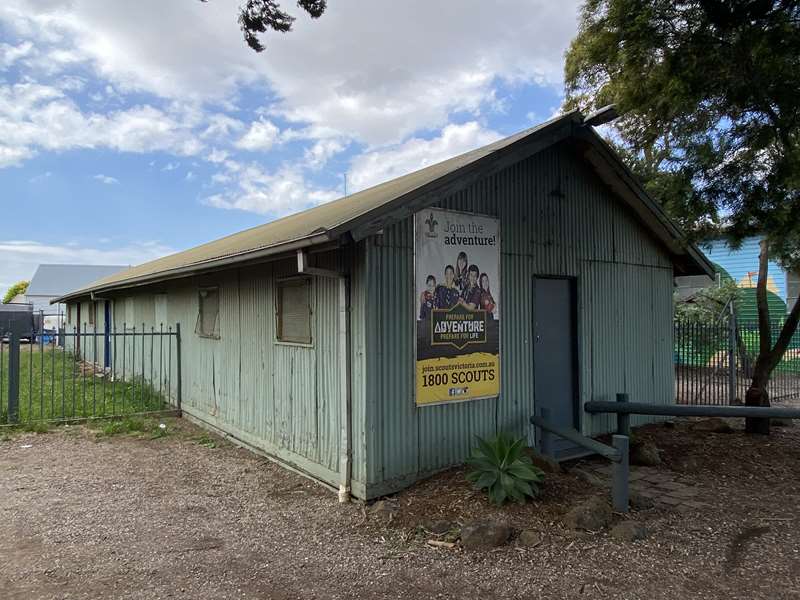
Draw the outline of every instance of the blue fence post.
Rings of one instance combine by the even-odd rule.
[[[19,389],[20,367],[20,339],[17,333],[13,332],[9,334],[9,363],[8,386],[8,423],[18,423],[19,419]]]

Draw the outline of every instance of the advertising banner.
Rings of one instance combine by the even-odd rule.
[[[415,214],[416,384],[416,404],[420,406],[498,396],[500,389],[500,345],[499,334],[500,300],[499,262],[500,252],[499,221],[491,217],[436,209],[426,209]]]

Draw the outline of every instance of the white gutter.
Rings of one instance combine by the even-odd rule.
[[[338,330],[340,365],[341,420],[340,465],[340,483],[338,497],[340,503],[345,503],[349,501],[351,493],[352,467],[352,425],[351,421],[352,411],[351,380],[350,349],[350,311],[349,300],[350,294],[349,277],[333,270],[310,267],[308,263],[308,255],[304,249],[297,249],[297,272],[316,276],[336,279],[339,283],[338,297],[339,313],[339,326]]]

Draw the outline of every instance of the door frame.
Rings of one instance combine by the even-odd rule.
[[[573,426],[577,431],[582,433],[582,419],[580,403],[581,392],[580,387],[580,341],[579,334],[581,329],[578,318],[578,307],[579,277],[570,275],[533,274],[531,282],[532,288],[532,312],[535,311],[536,301],[536,279],[565,280],[569,283],[571,328],[570,335],[573,341],[572,348],[572,386],[573,396],[572,400],[573,412]],[[536,409],[535,387],[536,369],[536,316],[532,313],[532,338],[534,342],[533,348],[534,384],[534,409]]]

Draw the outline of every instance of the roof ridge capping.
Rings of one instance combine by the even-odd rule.
[[[99,280],[54,300],[58,302],[95,293],[193,275],[200,272],[338,240],[345,234],[361,239],[433,202],[459,185],[465,186],[571,137],[590,145],[592,164],[605,162],[605,176],[615,180],[611,187],[618,192],[627,190],[626,201],[640,204],[638,212],[648,227],[663,241],[672,254],[687,254],[688,261],[682,270],[687,272],[712,273],[710,264],[696,247],[684,243],[677,227],[647,194],[627,167],[577,110],[572,110],[518,133],[341,198],[214,240],[186,250],[141,264]]]

